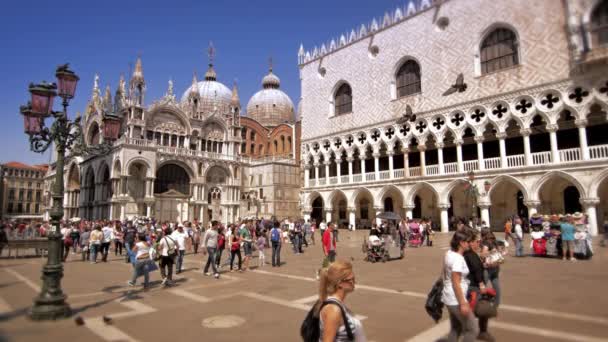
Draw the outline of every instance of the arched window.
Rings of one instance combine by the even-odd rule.
[[[608,44],[608,1],[602,1],[593,11],[591,18],[591,30],[593,42],[593,45],[601,45]]]
[[[517,38],[514,32],[505,28],[497,28],[488,35],[481,44],[480,53],[481,70],[482,74],[485,74],[500,70],[519,64],[518,51],[518,45]]]
[[[335,115],[350,113],[352,112],[352,92],[351,87],[345,83],[340,86],[336,92],[334,101],[335,105]]]
[[[420,93],[421,91],[421,85],[420,68],[417,62],[413,60],[409,60],[403,64],[398,71],[396,76],[397,94],[398,97],[402,97],[413,94]]]
[[[163,193],[169,190],[174,190],[186,195],[189,195],[190,183],[190,178],[187,172],[180,166],[173,164],[166,164],[157,170],[154,188],[154,193]]]

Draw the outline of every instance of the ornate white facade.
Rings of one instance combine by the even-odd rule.
[[[607,1],[554,1],[499,0],[495,1],[469,0],[423,1],[411,4],[309,51],[300,48],[299,59],[302,88],[302,156],[305,172],[302,200],[305,215],[360,227],[369,225],[381,211],[393,210],[409,217],[429,217],[440,223],[442,231],[447,231],[450,216],[470,216],[474,204],[465,194],[467,172],[473,171],[481,193],[477,204],[481,218],[500,230],[503,220],[511,214],[558,213],[581,210],[588,213],[593,233],[608,212],[608,141],[604,133],[608,126],[608,49],[606,31]],[[454,84],[461,73],[467,88],[447,96],[441,95]],[[409,106],[413,113],[403,125],[397,123]],[[402,74],[404,64],[409,62],[417,66]]]
[[[89,219],[121,219],[139,216],[153,217],[161,221],[187,221],[198,220],[205,223],[212,219],[228,223],[235,222],[239,217],[260,216],[281,218],[299,215],[298,193],[292,191],[294,179],[285,180],[284,173],[299,173],[300,168],[293,153],[281,158],[253,158],[241,155],[244,146],[241,107],[236,85],[232,91],[218,81],[214,66],[210,64],[202,82],[194,75],[192,84],[179,100],[175,98],[172,80],[164,97],[146,106],[144,100],[146,89],[141,59],[138,60],[127,90],[127,83],[122,77],[113,100],[108,86],[102,98],[96,75],[92,96],[83,119],[84,140],[87,145],[93,147],[103,142],[103,116],[112,113],[119,115],[122,120],[120,138],[112,143],[112,152],[101,156],[70,159],[65,168],[65,193],[64,205],[66,218],[79,217]],[[295,127],[295,120],[283,124],[288,127]],[[47,176],[47,180],[52,180],[54,169]]]

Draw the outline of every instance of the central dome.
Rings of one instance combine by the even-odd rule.
[[[273,127],[286,122],[292,123],[295,121],[294,114],[294,106],[289,96],[280,90],[280,79],[272,73],[272,68],[269,72],[263,79],[262,82],[263,89],[259,91],[252,97],[247,105],[247,115],[264,126]]]
[[[232,97],[232,93],[230,89],[223,84],[217,81],[217,77],[212,65],[210,64],[205,76],[205,80],[192,85],[183,93],[181,100],[183,102],[187,102],[192,93],[196,93],[194,88],[198,89],[199,101],[199,112],[204,113],[212,113],[216,111],[220,113],[226,113],[230,111],[230,105]]]

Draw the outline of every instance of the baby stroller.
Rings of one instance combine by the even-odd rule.
[[[367,244],[364,240],[363,249],[364,253],[366,253],[365,261],[368,261],[374,263],[378,261],[386,262],[389,258],[385,245],[384,240],[375,235],[371,235],[368,239]]]
[[[413,222],[415,223],[410,223],[410,233],[408,239],[408,245],[411,247],[418,247],[422,245],[422,235],[420,231],[420,228],[418,224],[418,223]]]

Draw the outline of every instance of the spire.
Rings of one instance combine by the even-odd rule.
[[[94,77],[94,83],[92,93],[92,97],[93,99],[98,98],[100,94],[99,85],[99,75],[96,73]]]
[[[119,83],[117,91],[120,91],[123,95],[126,94],[126,85],[125,78],[123,73],[121,73],[119,81]]]
[[[105,92],[103,100],[103,105],[104,111],[108,113],[111,112],[112,112],[112,101],[111,90],[109,85],[107,85],[105,89]]]
[[[193,74],[192,85],[190,89],[190,94],[193,95],[198,96],[199,94],[199,90],[197,76],[196,72],[195,70]]]
[[[271,56],[269,59],[269,71],[268,75],[265,76],[262,81],[262,85],[264,89],[271,88],[278,89],[280,86],[280,79],[274,74],[273,73],[273,61]]]
[[[216,81],[217,79],[217,75],[213,67],[213,62],[216,54],[215,49],[212,42],[211,43],[210,41],[208,50],[209,66],[204,79],[207,81]]]
[[[171,97],[173,97],[174,96],[173,83],[172,79],[169,79],[168,83],[168,87],[166,96]]]
[[[235,78],[232,91],[231,106],[240,108],[240,101],[238,93],[237,84],[237,82]]]
[[[133,71],[132,79],[138,79],[143,80],[143,70],[141,56],[138,56],[136,63],[134,73]]]

